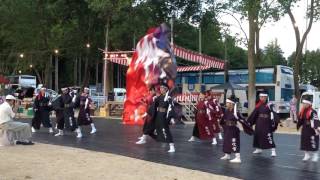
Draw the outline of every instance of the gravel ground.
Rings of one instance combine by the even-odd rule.
[[[117,180],[178,180],[193,180],[197,179],[206,180],[212,180],[217,179],[221,180],[232,179],[236,179],[228,177],[182,168],[155,163],[126,157],[122,156],[79,149],[61,146],[42,144],[37,144],[33,146],[18,146],[0,147],[0,180],[13,180],[28,179],[51,180],[67,180],[72,179],[83,180],[87,179],[92,180],[116,179]]]

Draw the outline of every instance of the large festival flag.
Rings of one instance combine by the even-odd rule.
[[[146,98],[148,95],[148,90],[151,86],[155,86],[159,85],[161,79],[165,79],[169,85],[173,86],[175,77],[176,79],[177,70],[176,61],[172,52],[168,38],[170,32],[166,25],[163,24],[156,28],[151,28],[145,36],[141,38],[137,45],[128,69],[126,77],[126,92],[127,90],[126,99],[124,105],[123,120],[124,124],[143,124],[143,118],[146,112],[147,106],[146,102]]]

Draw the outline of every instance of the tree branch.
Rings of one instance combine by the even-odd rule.
[[[247,45],[249,41],[248,38],[248,37],[245,31],[244,30],[244,29],[241,24],[241,23],[232,13],[225,11],[221,11],[219,12],[224,13],[231,16],[232,18],[233,16],[233,20],[234,18],[237,22],[239,26],[245,37],[246,41]]]
[[[293,28],[294,28],[296,40],[296,47],[297,45],[296,49],[296,53],[297,53],[299,44],[300,44],[300,33],[298,27],[296,23],[295,17],[294,17],[292,12],[289,6],[288,11],[288,13],[292,23]]]

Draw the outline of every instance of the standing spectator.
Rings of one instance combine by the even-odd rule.
[[[290,101],[290,118],[292,122],[297,123],[297,100],[295,95],[293,93],[292,98]],[[291,126],[290,125],[290,121],[287,120],[287,127]]]

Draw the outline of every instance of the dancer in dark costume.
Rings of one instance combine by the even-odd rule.
[[[139,138],[140,140],[135,143],[138,144],[145,144],[147,139],[147,135],[151,136],[151,137],[155,138],[155,133],[154,135],[155,129],[155,120],[154,122],[156,110],[155,107],[155,103],[154,103],[157,96],[156,94],[155,87],[151,87],[149,91],[150,91],[149,94],[146,99],[147,109],[147,111],[144,116],[145,121],[143,127],[143,135],[140,137]]]
[[[273,133],[277,128],[278,125],[280,121],[278,116],[274,110],[273,108],[273,104],[267,104],[267,100],[268,96],[266,93],[260,93],[259,96],[260,101],[257,104],[255,109],[248,118],[248,120],[247,120],[251,126],[255,125],[254,138],[253,147],[257,149],[252,153],[257,154],[262,153],[262,149],[271,149],[271,156],[274,157],[276,156],[276,150],[275,148],[276,146],[274,142]]]
[[[49,129],[49,133],[53,133],[52,125],[50,121],[50,115],[51,105],[50,100],[46,93],[46,88],[42,87],[40,90],[40,92],[36,97],[34,102],[33,109],[35,113],[33,118],[32,121],[32,132],[35,132],[40,129],[40,126],[42,123],[43,127],[44,127]]]
[[[298,131],[302,125],[301,138],[301,142],[300,149],[305,152],[304,156],[303,161],[307,161],[311,158],[310,153],[313,153],[312,161],[317,163],[318,159],[319,140],[320,126],[320,121],[318,117],[317,113],[312,107],[312,103],[310,99],[306,99],[302,100],[303,106],[299,114],[299,119],[297,125],[297,129]]]
[[[157,141],[169,143],[170,148],[168,152],[170,153],[175,152],[175,147],[173,142],[173,138],[169,127],[171,117],[169,117],[170,111],[170,106],[172,106],[172,98],[169,96],[168,85],[164,83],[160,86],[160,91],[161,95],[155,99],[155,107],[156,111],[155,118],[156,138]]]
[[[64,118],[65,128],[71,131],[77,130],[76,131],[78,139],[79,138],[83,137],[82,136],[80,129],[79,129],[74,116],[74,104],[76,99],[76,95],[72,97],[70,93],[68,88],[62,88],[62,102],[64,109],[63,108]]]
[[[83,91],[80,96],[77,97],[75,103],[75,108],[79,107],[79,112],[77,124],[78,126],[78,136],[79,138],[82,137],[81,126],[85,126],[89,125],[91,126],[91,130],[90,134],[93,134],[97,132],[97,131],[90,115],[90,107],[92,104],[93,103],[91,98],[89,96],[89,88],[85,87]]]
[[[237,111],[237,108],[236,99],[228,98],[226,101],[226,108],[224,111],[223,117],[220,122],[223,128],[224,132],[223,151],[226,154],[220,159],[224,160],[228,160],[230,159],[230,155],[231,153],[235,153],[235,158],[229,162],[233,163],[241,163],[240,152],[240,130],[238,127],[238,122],[241,124],[245,132],[252,136],[253,132],[253,131],[250,126],[245,120],[241,113]]]
[[[207,115],[208,108],[205,102],[205,95],[201,93],[199,96],[199,100],[196,106],[195,115],[195,123],[192,136],[188,141],[191,142],[195,141],[195,138],[198,138],[202,140],[212,139],[215,137],[214,133],[215,133],[211,122],[209,120],[208,113]]]
[[[54,135],[56,136],[62,136],[65,134],[63,133],[64,127],[64,123],[65,125],[64,118],[64,106],[62,101],[62,97],[60,94],[57,98],[52,101],[52,108],[55,112],[56,117],[56,121],[57,125],[56,126],[58,130],[58,133]]]

